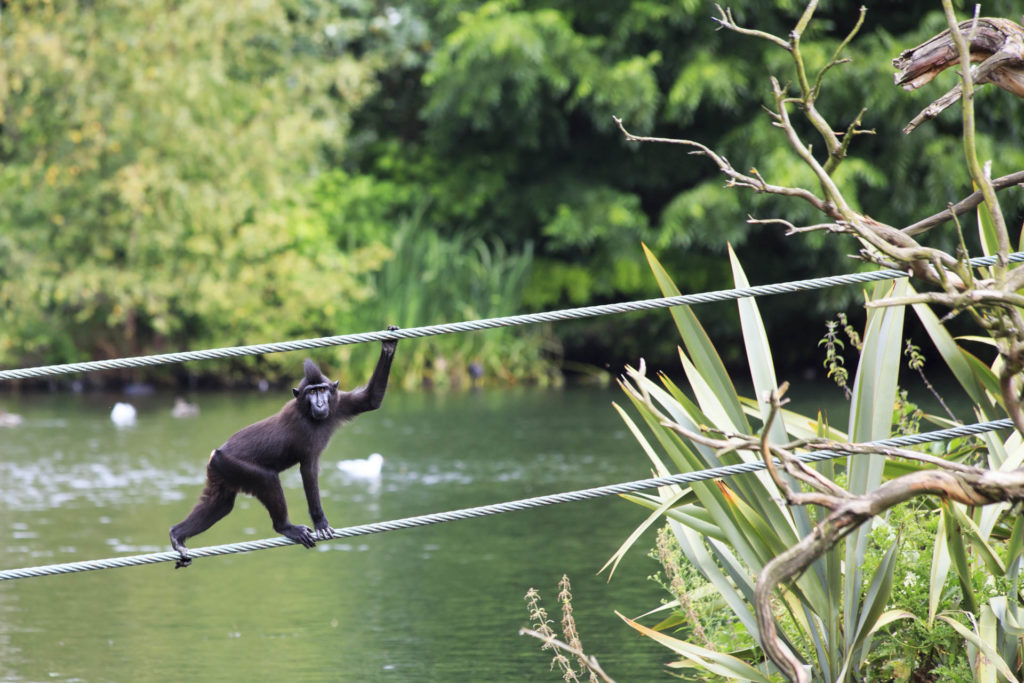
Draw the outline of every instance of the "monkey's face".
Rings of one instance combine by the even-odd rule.
[[[308,403],[309,413],[315,420],[324,420],[330,415],[330,399],[332,391],[330,385],[320,385],[306,389],[306,398]]]
[[[333,395],[337,393],[338,381],[331,382],[320,376],[321,382],[305,384],[311,380],[308,376],[298,387],[293,389],[293,394],[300,407],[301,411],[316,420],[325,420],[330,416]]]

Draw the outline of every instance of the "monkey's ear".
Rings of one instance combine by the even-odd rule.
[[[337,390],[339,383],[338,381],[334,381],[332,384],[333,389],[336,390]]]
[[[300,390],[297,388],[293,388],[293,396],[297,398],[300,394]]]

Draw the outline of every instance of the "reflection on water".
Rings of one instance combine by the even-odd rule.
[[[671,653],[636,635],[614,616],[615,609],[633,617],[657,605],[662,594],[645,578],[657,569],[640,544],[609,585],[596,571],[644,516],[643,510],[614,498],[318,544],[312,553],[296,547],[195,561],[187,570],[174,571],[169,564],[0,583],[0,680],[123,680],[195,677],[204,680],[557,680],[537,644],[516,634],[527,618],[522,596],[534,585],[557,620],[556,581],[566,572],[573,579],[576,615],[585,645],[620,681],[660,678]],[[644,457],[610,407],[621,394],[591,390],[543,391],[534,389],[445,395],[391,393],[380,412],[364,415],[342,429],[324,455],[321,486],[325,510],[336,527],[485,504],[649,476]],[[4,401],[26,419],[19,429],[0,430],[0,568],[168,550],[166,530],[186,515],[201,489],[207,454],[237,429],[278,409],[285,396],[200,394],[200,415],[182,420],[171,418],[172,395],[136,398],[137,425],[119,430],[108,419],[113,396],[28,396]],[[273,536],[265,510],[249,497],[241,497],[231,515],[191,543],[197,546]],[[376,451],[386,458],[379,480],[348,477],[333,465],[339,460],[364,458]],[[309,523],[297,470],[283,475],[292,521]]]

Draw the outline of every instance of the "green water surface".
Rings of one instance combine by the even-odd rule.
[[[671,653],[628,628],[613,611],[634,617],[658,605],[663,593],[647,578],[658,566],[645,555],[654,538],[645,537],[609,583],[596,572],[645,515],[642,509],[617,497],[320,544],[313,550],[291,547],[195,561],[191,568],[175,571],[170,563],[0,583],[0,681],[128,681],[173,680],[230,681],[559,681],[537,641],[516,634],[527,622],[523,596],[532,585],[540,590],[553,617],[558,619],[557,583],[564,572],[573,580],[575,614],[585,647],[619,681],[664,679]],[[610,405],[624,398],[616,389],[514,389],[446,394],[390,392],[381,411],[361,416],[338,433],[324,455],[321,487],[326,513],[335,528],[647,477],[647,460]],[[117,396],[99,394],[2,396],[0,407],[25,417],[22,427],[0,430],[0,569],[168,550],[167,529],[186,515],[200,491],[207,454],[239,428],[278,410],[289,392],[198,394],[199,417],[172,419],[173,394],[132,399],[140,414],[135,428],[116,429],[107,416]],[[201,546],[274,536],[266,513],[253,499],[241,496],[233,513],[190,545]],[[386,458],[379,482],[350,480],[334,466],[339,459],[363,458],[376,450]],[[309,524],[297,470],[283,477],[293,522]]]

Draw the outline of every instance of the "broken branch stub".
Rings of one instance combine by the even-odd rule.
[[[971,81],[976,84],[994,83],[997,87],[1024,98],[1024,27],[1010,20],[998,18],[980,18],[960,22],[959,31],[969,40],[970,62],[978,64],[971,69]],[[960,57],[953,37],[948,29],[918,46],[904,51],[892,61],[897,70],[894,82],[907,90],[914,90],[931,81],[941,72],[959,63]],[[902,131],[908,134],[925,121],[933,119],[961,97],[962,85],[958,84],[923,110]]]
[[[1001,52],[1007,55],[1006,63],[991,72],[985,80],[975,78],[976,83],[990,82],[1018,96],[1024,97],[1024,27],[1008,19],[996,18],[980,18],[960,22],[959,28],[969,40],[972,63],[980,63]],[[899,70],[895,75],[895,82],[907,90],[913,90],[929,82],[946,69],[959,63],[959,54],[948,29],[918,46],[904,51],[892,63]]]

